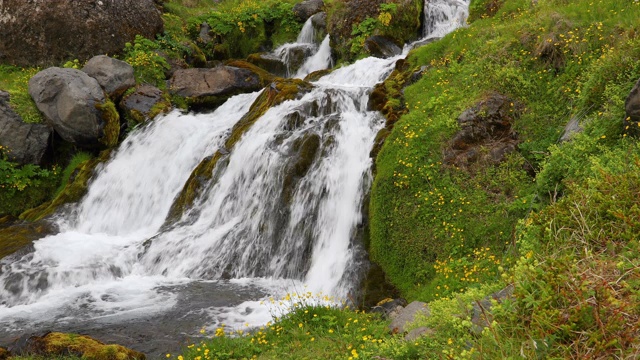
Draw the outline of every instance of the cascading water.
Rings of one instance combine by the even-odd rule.
[[[468,11],[470,0],[427,0],[424,5],[425,19],[423,27],[423,38],[427,39],[434,38],[440,38],[460,27],[465,25],[468,15]]]
[[[286,65],[287,71],[287,76],[292,76],[296,78],[303,78],[310,73],[319,70],[323,70],[329,68],[332,64],[330,41],[328,34],[319,45],[316,42],[316,32],[311,17],[305,23],[295,43],[284,44],[273,51],[273,56],[279,59]]]
[[[286,101],[269,110],[229,149],[221,149],[234,124],[249,110],[259,93],[235,96],[211,114],[184,115],[174,112],[130,134],[108,163],[99,169],[84,199],[60,221],[61,233],[34,242],[34,252],[0,260],[0,341],[22,331],[53,327],[99,334],[106,340],[114,332],[142,335],[154,331],[176,337],[219,321],[262,322],[269,320],[269,311],[258,305],[260,298],[297,288],[343,297],[353,288],[362,253],[357,237],[363,199],[371,182],[369,150],[384,122],[379,113],[366,110],[371,88],[387,76],[400,56],[388,59],[367,58],[332,72],[316,81],[312,89],[298,99]],[[193,169],[204,158],[220,149],[224,150],[205,191],[179,219],[167,224],[167,214]],[[141,349],[137,340],[117,339],[154,355],[167,350],[169,345]],[[452,16],[436,17],[433,29],[444,29],[437,22],[451,22]],[[327,37],[322,45],[325,59],[331,56]],[[469,2],[461,1],[464,12]]]

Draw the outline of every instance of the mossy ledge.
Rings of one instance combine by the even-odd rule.
[[[233,128],[230,135],[227,139],[224,146],[226,150],[223,152],[219,150],[214,154],[205,158],[201,162],[193,171],[179,195],[176,199],[168,215],[166,223],[169,224],[178,220],[185,210],[192,206],[195,200],[202,192],[204,187],[211,179],[213,175],[213,171],[219,161],[240,139],[267,110],[285,101],[301,97],[313,87],[310,83],[297,79],[286,79],[276,78],[269,87],[265,88],[253,104],[250,109]]]
[[[16,221],[10,217],[0,218],[0,259],[12,254],[28,245],[33,241],[57,232],[56,226],[44,220],[31,223],[27,222]]]
[[[79,201],[86,192],[89,180],[92,176],[97,165],[109,159],[112,150],[104,150],[96,157],[81,163],[74,172],[69,181],[62,191],[54,199],[35,208],[25,211],[20,215],[20,219],[31,221],[39,220],[54,213],[60,206],[67,203]]]
[[[100,143],[101,143],[108,148],[112,148],[117,145],[120,133],[120,116],[114,103],[110,100],[109,100],[103,104],[95,104],[96,109],[100,111],[104,122],[103,133],[103,137],[99,139]]]

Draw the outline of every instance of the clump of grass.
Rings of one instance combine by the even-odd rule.
[[[37,68],[20,68],[8,65],[4,65],[0,64],[0,90],[4,90],[10,93],[10,104],[16,113],[21,116],[26,123],[42,123],[42,116],[28,92],[28,80],[40,70]]]

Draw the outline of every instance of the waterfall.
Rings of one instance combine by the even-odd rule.
[[[328,69],[332,64],[330,42],[329,35],[325,36],[320,45],[316,44],[316,32],[310,17],[305,23],[295,43],[284,44],[273,51],[273,56],[281,61],[286,65],[287,71],[287,77],[292,76],[296,78],[303,78],[310,73],[314,71]]]
[[[372,87],[386,78],[401,55],[390,59],[366,58],[336,70],[313,83],[313,88],[299,97],[270,108],[230,149],[222,149],[234,125],[248,112],[259,93],[234,96],[211,114],[183,114],[172,112],[131,133],[107,163],[99,168],[84,199],[59,221],[61,233],[35,241],[33,252],[0,260],[0,320],[6,327],[0,330],[0,338],[14,335],[22,329],[73,328],[89,322],[100,322],[100,328],[123,330],[120,322],[141,333],[163,325],[148,319],[160,314],[184,321],[182,329],[170,321],[172,331],[187,333],[219,321],[266,322],[271,315],[257,304],[263,297],[301,288],[345,298],[354,287],[363,251],[357,236],[362,220],[361,207],[372,180],[369,152],[384,120],[379,113],[366,109]],[[206,189],[177,222],[165,223],[173,203],[197,164],[219,150],[222,155],[215,167],[210,180],[204,180]],[[430,1],[428,10],[429,37],[461,25],[468,1]],[[298,77],[330,65],[331,53],[328,36],[297,73]],[[310,46],[311,30],[306,23],[296,45]]]

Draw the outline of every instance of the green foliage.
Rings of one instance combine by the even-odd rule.
[[[41,70],[37,68],[20,68],[8,65],[4,65],[0,64],[0,89],[10,93],[10,104],[15,112],[20,115],[24,122],[29,123],[42,123],[42,116],[28,92],[28,82],[31,77]]]
[[[211,27],[211,31],[216,39],[213,43],[205,46],[206,51],[211,53],[220,52],[220,47],[226,45],[225,49],[230,57],[243,58],[252,53],[257,52],[269,42],[273,47],[285,42],[294,40],[301,28],[301,24],[297,21],[292,12],[293,1],[264,1],[244,0],[221,3],[216,9],[203,15],[189,20],[189,28],[192,36],[197,34],[200,23],[205,22]]]
[[[137,83],[147,83],[153,85],[162,89],[166,88],[164,72],[170,68],[165,58],[158,53],[162,48],[161,43],[137,35],[133,44],[131,43],[126,43],[122,58],[133,67]]]
[[[26,209],[36,206],[42,202],[49,198],[51,190],[55,187],[56,182],[58,178],[58,170],[55,166],[52,170],[44,169],[39,166],[31,164],[27,164],[22,166],[8,160],[7,155],[10,150],[0,145],[0,214],[8,214],[16,216]]]

